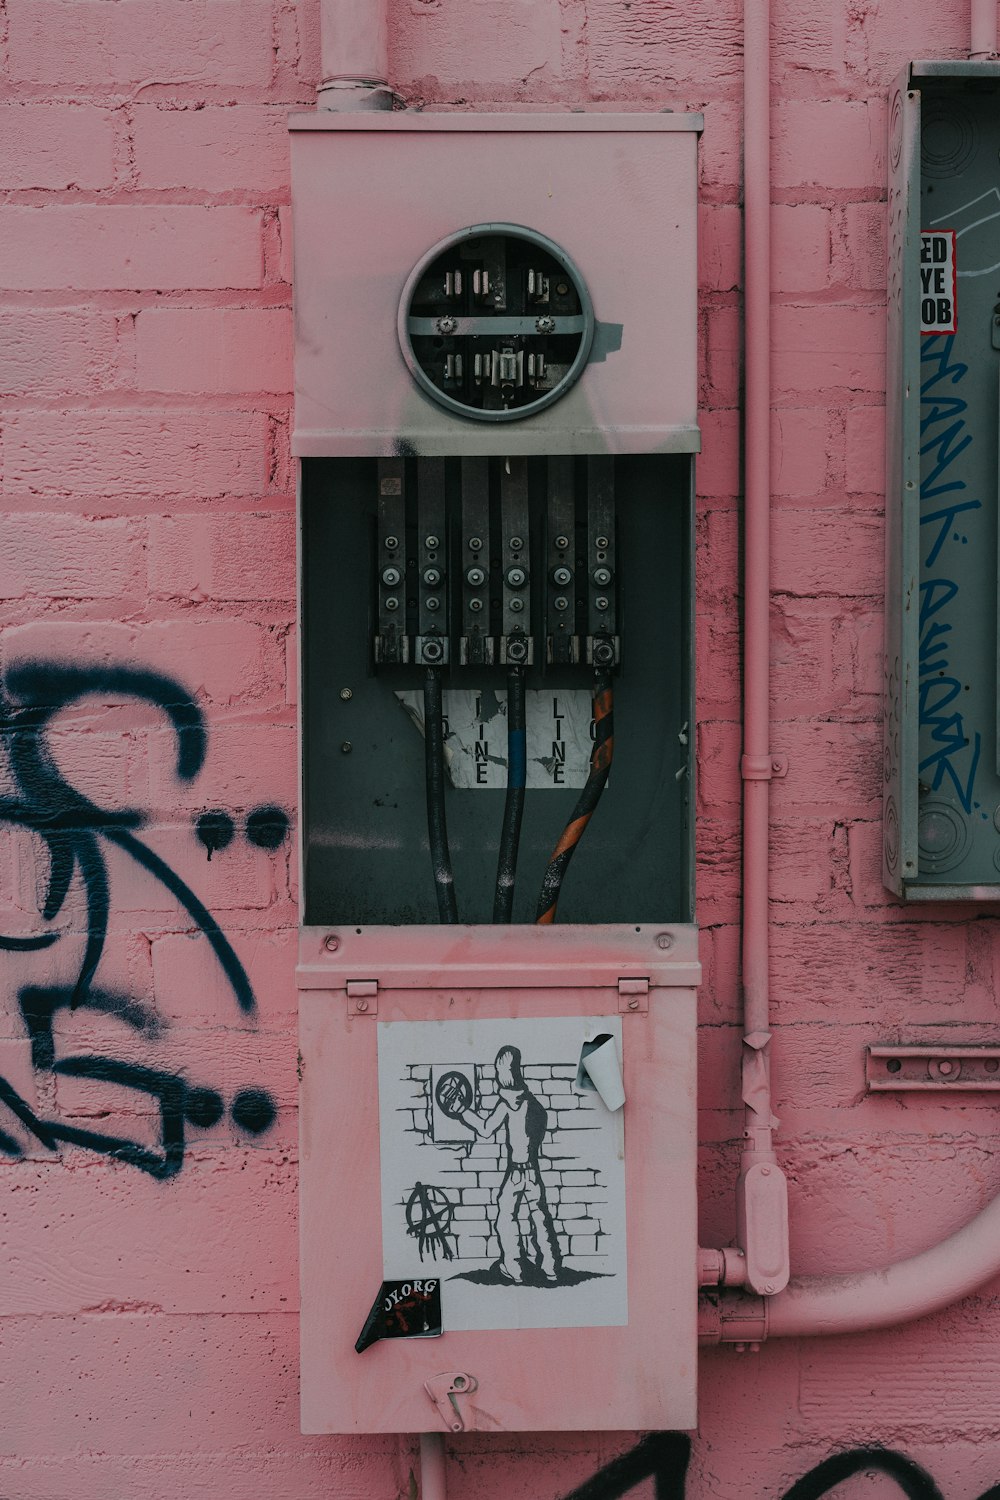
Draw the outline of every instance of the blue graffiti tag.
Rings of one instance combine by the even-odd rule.
[[[960,704],[963,684],[959,676],[952,612],[961,589],[959,580],[946,576],[950,569],[942,553],[960,515],[982,509],[980,500],[957,498],[968,487],[953,466],[974,440],[966,425],[967,401],[948,390],[959,386],[969,370],[966,364],[951,359],[954,337],[938,335],[923,338],[921,358],[926,374],[921,386],[920,459],[924,460],[920,488],[922,543],[919,625],[919,726],[929,732],[930,753],[920,760],[919,773],[934,774],[929,786],[936,791],[947,778],[967,815],[971,814],[982,740],[978,730],[970,736]]]
[[[217,1090],[190,1086],[182,1075],[101,1056],[54,1057],[53,1022],[57,1010],[83,1008],[112,1015],[134,1031],[152,1038],[160,1033],[160,1020],[143,1002],[98,988],[93,982],[105,948],[110,914],[110,893],[104,842],[117,846],[168,890],[209,944],[241,1012],[250,1017],[257,1007],[248,974],[225,934],[188,884],[135,832],[146,818],[138,808],[106,810],[80,793],[59,772],[46,737],[51,722],[62,709],[88,695],[138,698],[160,709],[169,719],[176,742],[175,770],[180,781],[191,782],[203,767],[208,736],[200,707],[175,680],[157,673],[125,666],[83,668],[56,662],[30,662],[11,667],[0,695],[0,737],[15,794],[0,798],[0,821],[30,830],[44,842],[48,856],[48,880],[40,915],[45,924],[54,922],[64,905],[74,874],[79,872],[85,896],[88,935],[73,986],[23,987],[17,997],[30,1044],[34,1070],[97,1080],[146,1093],[158,1103],[160,1148],[37,1115],[6,1079],[0,1078],[0,1102],[43,1147],[55,1148],[60,1141],[106,1154],[164,1180],[176,1174],[184,1163],[186,1125],[208,1128],[222,1118],[225,1104]],[[236,1094],[230,1105],[230,1116],[239,1127],[255,1135],[266,1131],[275,1119],[275,1106],[267,1091],[251,1087]],[[53,929],[29,936],[0,936],[0,950],[27,952],[49,948],[61,935]],[[24,1154],[15,1136],[0,1128],[0,1152],[13,1156]],[[288,824],[280,809],[267,809],[269,829]]]

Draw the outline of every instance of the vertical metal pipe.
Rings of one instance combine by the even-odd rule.
[[[998,47],[998,31],[997,0],[971,0],[971,31],[970,58],[987,60],[996,56]]]
[[[743,803],[743,881],[742,977],[744,1013],[742,1092],[745,1110],[745,1146],[737,1195],[740,1242],[747,1256],[748,1280],[755,1290],[778,1291],[787,1281],[787,1190],[773,1151],[770,1073],[769,995],[769,905],[768,900],[770,747],[769,662],[770,563],[770,288],[770,0],[744,0],[745,451]]]
[[[421,1433],[420,1438],[420,1500],[447,1500],[444,1436],[436,1433]]]
[[[320,0],[321,73],[317,101],[319,107],[334,110],[371,109],[391,109],[393,96],[388,84],[388,0]]]

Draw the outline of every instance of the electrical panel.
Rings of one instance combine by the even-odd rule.
[[[884,776],[884,879],[890,890],[912,900],[1000,899],[1000,786],[997,480],[1000,395],[1000,68],[996,63],[913,62],[894,91],[890,112],[889,259],[887,405],[887,555]]]
[[[696,115],[370,113],[292,117],[297,382],[294,451],[300,459],[303,927],[300,940],[303,1424],[311,1432],[686,1427],[695,1423],[696,1290],[694,1044],[697,939],[693,924],[693,456],[699,444],[696,407]]]

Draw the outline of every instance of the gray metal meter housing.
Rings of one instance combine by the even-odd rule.
[[[593,341],[595,319],[590,297],[580,273],[565,251],[541,234],[520,225],[489,223],[464,228],[433,246],[412,271],[402,292],[397,325],[401,350],[410,372],[423,390],[449,412],[474,420],[493,422],[517,421],[539,412],[565,394],[585,369]]]
[[[1000,67],[997,63],[923,61],[911,63],[895,87],[890,106],[887,403],[885,741],[883,771],[883,867],[886,886],[910,900],[1000,900],[1000,737],[998,733],[998,638],[997,419],[1000,394]]]

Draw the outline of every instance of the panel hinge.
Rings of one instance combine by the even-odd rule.
[[[619,1002],[619,1011],[625,1013],[648,1012],[649,981],[648,977],[619,978],[618,982]]]
[[[378,1004],[378,980],[349,980],[346,984],[348,1007],[348,1015],[370,1016],[377,1014]]]
[[[768,780],[785,778],[788,770],[788,756],[781,754],[771,754],[764,756],[754,756],[743,754],[740,763],[741,775],[744,780]]]

